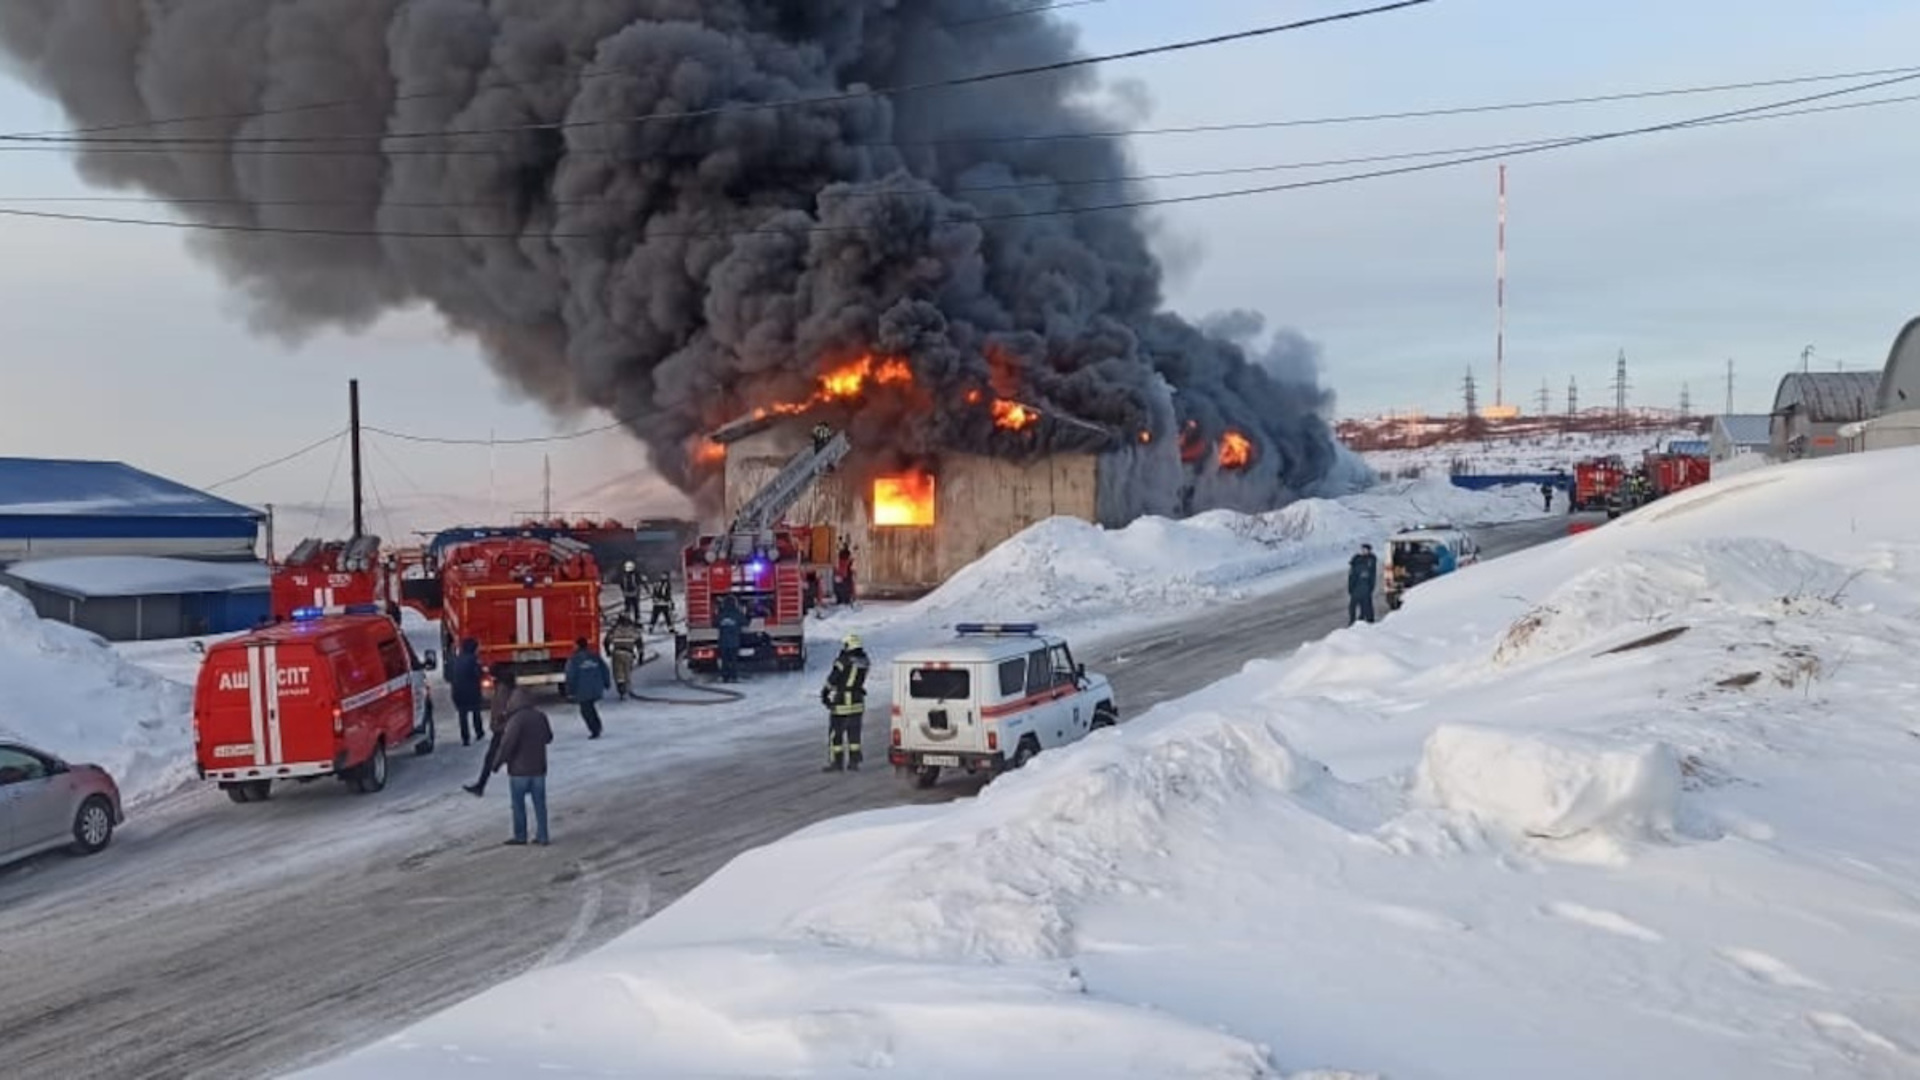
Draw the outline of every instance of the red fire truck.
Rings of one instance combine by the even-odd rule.
[[[1593,511],[1605,509],[1610,499],[1626,480],[1627,472],[1624,462],[1618,456],[1585,459],[1575,464],[1571,508],[1575,512]]]
[[[1711,475],[1711,465],[1709,457],[1702,455],[1675,453],[1670,451],[1665,453],[1650,453],[1645,456],[1646,470],[1655,497],[1660,497],[1709,482]]]
[[[742,667],[773,667],[784,671],[805,669],[804,624],[808,563],[815,560],[819,531],[782,522],[784,516],[820,475],[830,470],[852,450],[846,435],[817,428],[812,444],[795,455],[769,483],[744,504],[726,532],[703,536],[684,551],[684,564],[687,600],[687,631],[678,640],[679,651],[692,671],[713,672],[719,667],[718,618],[724,599],[731,596],[743,619],[740,659]]]
[[[465,638],[478,640],[483,668],[505,664],[523,685],[551,685],[563,682],[565,666],[582,637],[597,648],[603,630],[598,567],[588,547],[574,540],[501,537],[458,543],[445,550],[439,565],[437,606],[441,613],[443,648],[451,656]]]
[[[270,591],[271,613],[278,622],[290,619],[296,610],[373,604],[384,606],[388,599],[385,579],[380,566],[380,538],[364,536],[348,541],[303,540],[288,557],[272,568]]]

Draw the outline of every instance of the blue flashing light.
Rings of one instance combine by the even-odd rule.
[[[302,607],[294,610],[291,616],[292,620],[298,622],[311,621],[323,617],[325,613],[324,609],[317,607]]]
[[[1038,633],[1040,626],[1036,623],[1002,623],[998,624],[976,623],[959,623],[955,628],[957,635],[992,635],[996,636],[1015,635],[1032,635]]]
[[[767,565],[764,561],[756,560],[751,562],[747,565],[747,569],[752,576],[757,578],[765,572]]]

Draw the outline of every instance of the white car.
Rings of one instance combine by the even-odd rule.
[[[946,768],[989,774],[1021,766],[1041,751],[1076,742],[1093,731],[1119,722],[1110,681],[1075,663],[1065,638],[1041,633],[1036,624],[959,624],[954,642],[906,652],[894,660],[889,763],[924,789],[935,785]]]

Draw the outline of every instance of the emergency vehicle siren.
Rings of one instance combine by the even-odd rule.
[[[1030,636],[1038,633],[1040,626],[1036,623],[960,623],[955,626],[956,633],[962,636]]]
[[[312,621],[328,616],[351,615],[379,615],[383,613],[378,604],[355,604],[353,605],[339,605],[328,607],[316,607],[312,606],[299,608],[293,611],[291,617],[293,621],[300,622]]]

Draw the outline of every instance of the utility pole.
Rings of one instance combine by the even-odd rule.
[[[1463,384],[1463,396],[1466,418],[1466,429],[1469,436],[1477,432],[1479,418],[1478,413],[1477,384],[1471,368],[1469,366]]]
[[[1498,215],[1496,273],[1497,278],[1496,387],[1496,406],[1504,405],[1504,338],[1505,314],[1506,246],[1507,202],[1506,166],[1502,163],[1498,169]]]
[[[1543,379],[1542,385],[1537,396],[1538,415],[1545,419],[1550,414],[1551,404],[1550,388],[1547,380]]]
[[[1618,429],[1625,430],[1627,426],[1627,393],[1630,385],[1628,381],[1626,356],[1623,348],[1618,355],[1614,384],[1615,398],[1615,420]]]
[[[551,522],[553,516],[552,509],[551,462],[550,455],[543,455],[543,485],[542,522]]]
[[[353,531],[351,539],[358,540],[365,535],[363,500],[363,479],[359,382],[355,379],[349,382],[352,498]]]
[[[1729,358],[1726,363],[1726,390],[1725,415],[1732,416],[1734,408],[1735,364],[1733,359]]]
[[[1802,374],[1810,372],[1810,360],[1815,351],[1815,346],[1808,344],[1803,350],[1801,355],[1802,363]]]
[[[276,565],[275,550],[275,510],[273,504],[265,504],[264,533],[265,561],[270,565]]]

